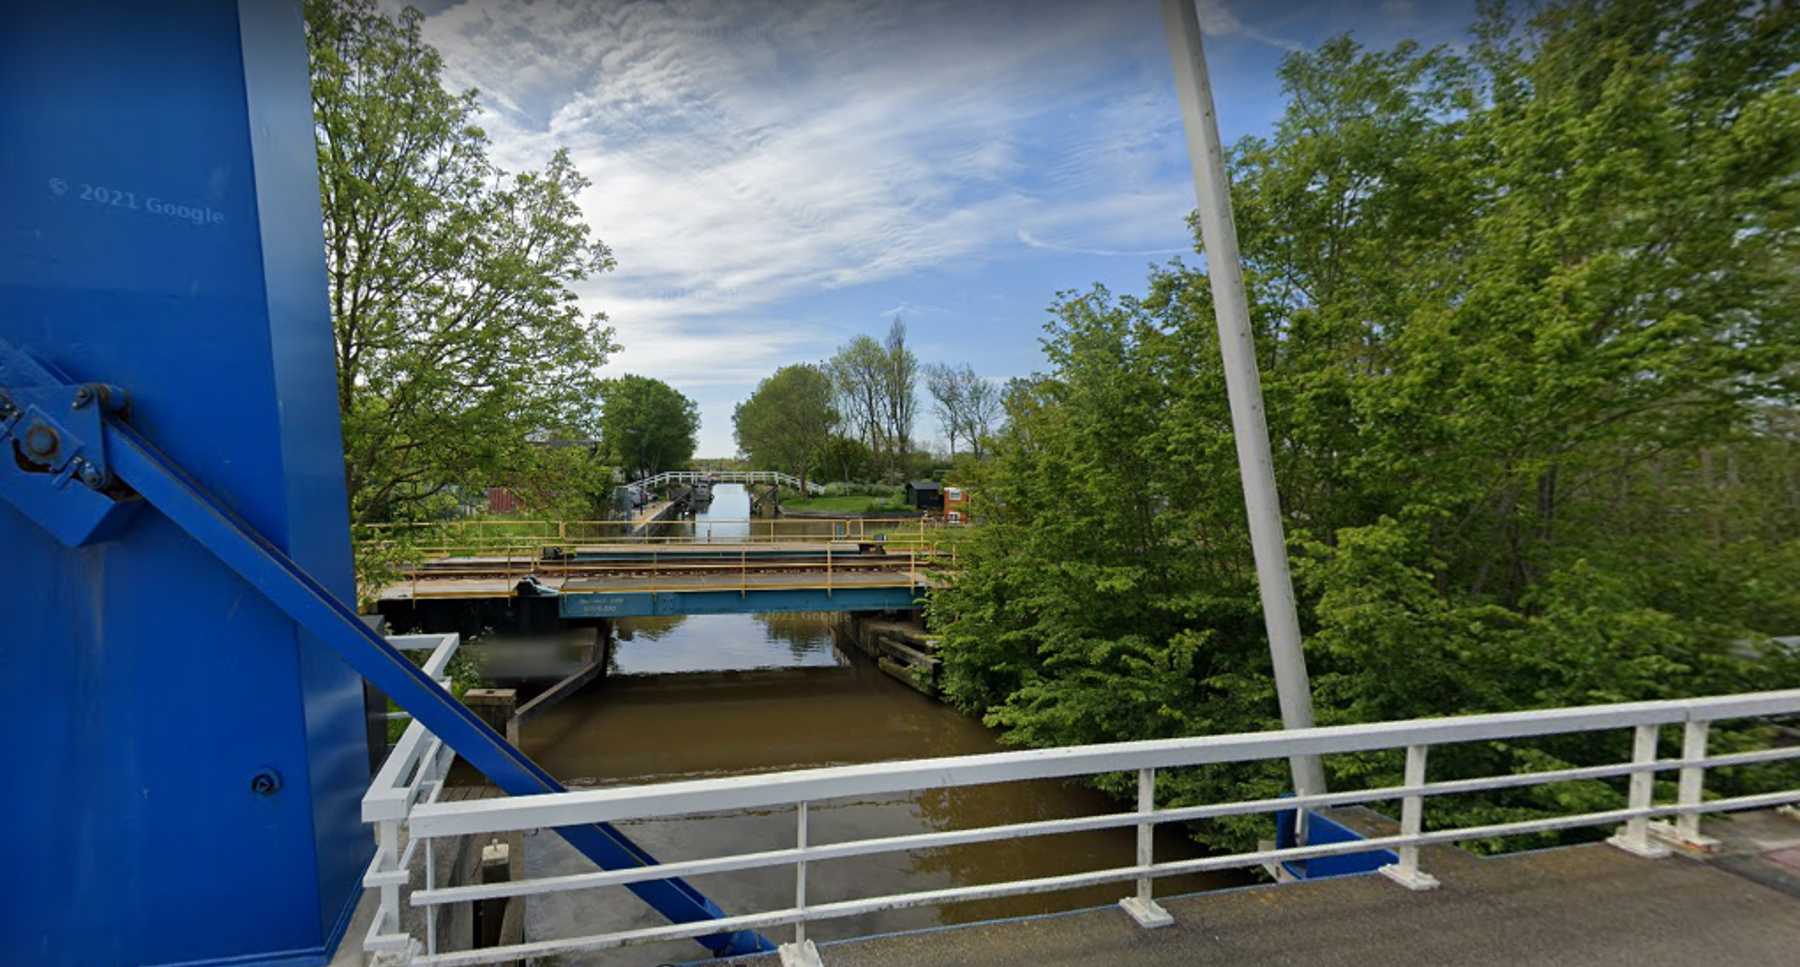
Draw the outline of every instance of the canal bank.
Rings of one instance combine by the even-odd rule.
[[[854,648],[872,660],[883,673],[924,695],[935,698],[941,697],[941,660],[937,653],[938,639],[927,631],[920,612],[892,613],[873,613],[853,612],[839,616],[835,629],[841,644]]]

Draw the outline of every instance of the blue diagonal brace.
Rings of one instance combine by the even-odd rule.
[[[128,425],[113,417],[104,424],[109,456],[116,475],[316,637],[330,646],[351,666],[511,796],[564,792],[562,785],[452,697],[267,540],[211,496]],[[557,828],[565,840],[605,870],[654,865],[655,859],[606,823]],[[722,910],[682,879],[672,878],[629,885],[630,890],[673,923],[688,923],[724,917]],[[705,935],[695,939],[718,956],[774,951],[774,945],[753,931]]]

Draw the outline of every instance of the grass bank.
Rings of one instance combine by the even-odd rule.
[[[891,513],[897,516],[913,516],[917,511],[896,500],[884,497],[853,495],[814,497],[804,500],[783,496],[782,505],[784,509],[811,511],[824,511],[844,513],[871,513],[880,514]]]

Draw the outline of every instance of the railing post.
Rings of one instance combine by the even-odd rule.
[[[392,874],[400,871],[399,820],[382,820],[376,824],[378,848],[377,859],[373,872],[381,877],[377,891],[379,899],[373,930],[364,939],[364,963],[372,965],[390,963],[394,956],[391,952],[371,948],[370,941],[374,935],[392,935],[400,933],[400,883]]]
[[[1684,724],[1682,752],[1684,763],[1679,772],[1678,805],[1682,807],[1698,807],[1704,800],[1705,765],[1697,764],[1707,756],[1710,722],[1701,720],[1690,720]],[[1650,830],[1651,834],[1682,850],[1693,853],[1706,854],[1717,852],[1721,845],[1719,840],[1700,834],[1701,815],[1697,812],[1681,812],[1672,826],[1662,823],[1652,823]]]
[[[1607,842],[1625,851],[1647,858],[1661,858],[1669,855],[1670,849],[1650,840],[1650,819],[1646,816],[1638,816],[1631,819]],[[1646,767],[1656,762],[1660,725],[1647,724],[1634,727],[1633,764]],[[1653,806],[1655,771],[1647,768],[1631,774],[1628,797],[1628,808],[1635,810],[1647,809]]]
[[[1423,832],[1423,811],[1424,793],[1420,791],[1427,781],[1427,767],[1428,747],[1423,745],[1407,746],[1404,776],[1404,785],[1411,791],[1402,799],[1401,836],[1414,838]],[[1400,862],[1381,867],[1380,873],[1411,890],[1420,891],[1433,889],[1441,885],[1436,878],[1420,871],[1418,861],[1419,848],[1415,843],[1400,846],[1397,850]]]
[[[806,867],[805,851],[808,844],[808,804],[804,801],[797,803],[797,827],[796,844],[801,853],[796,862],[796,897],[795,906],[801,917],[795,923],[795,938],[791,944],[783,944],[778,949],[782,967],[823,967],[821,958],[814,943],[806,938],[805,912],[807,904]]]
[[[1153,878],[1149,871],[1154,862],[1154,802],[1155,768],[1141,768],[1138,775],[1137,825],[1136,860],[1142,871],[1136,882],[1137,890],[1136,895],[1122,899],[1119,905],[1141,926],[1147,928],[1167,926],[1173,922],[1170,914],[1153,900]]]
[[[795,924],[795,942],[796,947],[806,942],[806,925],[805,914],[807,903],[807,885],[806,881],[807,867],[805,852],[808,845],[808,804],[804,801],[797,803],[797,825],[796,848],[801,852],[796,862],[796,882],[795,907],[802,917]]]
[[[419,848],[423,850],[425,855],[425,877],[427,889],[436,890],[438,886],[436,875],[433,843],[429,837],[421,841]],[[437,955],[437,906],[426,906],[425,913],[427,944],[427,956]]]
[[[389,873],[400,870],[399,820],[384,820],[378,824],[379,845],[377,851],[387,859],[380,872]],[[382,924],[381,933],[397,933],[400,929],[400,884],[384,882],[380,889],[380,906],[379,913]]]

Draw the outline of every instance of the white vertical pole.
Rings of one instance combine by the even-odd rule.
[[[1154,862],[1154,825],[1147,820],[1154,810],[1154,792],[1155,770],[1151,768],[1140,769],[1138,788],[1138,813],[1146,820],[1139,823],[1137,830],[1137,864],[1148,869]],[[1146,906],[1153,902],[1153,877],[1146,873],[1137,879],[1137,899]]]
[[[1436,888],[1439,884],[1435,878],[1420,871],[1418,863],[1419,848],[1415,843],[1398,847],[1399,864],[1381,867],[1381,873],[1413,890],[1420,891]],[[1410,791],[1402,800],[1401,836],[1416,837],[1423,831],[1423,809],[1424,793]],[[1410,789],[1420,789],[1426,784],[1428,747],[1421,745],[1407,746],[1404,779],[1404,785]]]
[[[1138,777],[1137,814],[1140,818],[1137,827],[1136,855],[1137,865],[1147,871],[1154,862],[1155,768],[1141,768]],[[1173,921],[1171,915],[1153,900],[1153,877],[1146,871],[1137,878],[1135,895],[1120,900],[1121,907],[1143,927],[1152,928],[1170,925]]]
[[[380,869],[381,873],[398,871],[401,852],[399,840],[399,820],[383,820],[378,825],[378,852],[386,858]],[[379,914],[382,924],[381,933],[397,933],[400,928],[400,884],[384,884],[379,889],[380,903]]]
[[[430,838],[426,838],[420,844],[425,853],[425,876],[427,889],[437,889],[439,885],[436,878],[433,843]],[[437,953],[437,922],[438,906],[426,906],[427,954],[434,957]]]
[[[1313,727],[1312,703],[1286,552],[1284,530],[1274,472],[1227,177],[1194,0],[1162,0],[1167,37],[1195,182],[1207,268],[1212,290],[1254,555],[1283,723],[1288,730]],[[1297,796],[1319,795],[1327,791],[1321,764],[1317,755],[1297,755],[1289,759]]]
[[[795,906],[802,916],[795,924],[794,945],[799,946],[806,943],[806,925],[805,914],[807,903],[807,865],[804,853],[809,843],[808,816],[808,803],[803,801],[797,804],[797,829],[796,846],[803,853],[796,862],[796,888]]]
[[[1678,784],[1678,804],[1682,806],[1697,806],[1703,801],[1705,766],[1685,764],[1680,770]],[[1709,723],[1705,721],[1688,721],[1684,726],[1682,758],[1688,762],[1703,759],[1707,756]],[[1705,844],[1700,832],[1700,813],[1682,813],[1676,820],[1678,839],[1686,844]]]
[[[1609,839],[1609,843],[1634,854],[1650,858],[1660,858],[1669,854],[1668,848],[1649,840],[1650,821],[1646,815],[1629,819],[1619,833]],[[1642,766],[1652,765],[1657,760],[1659,737],[1659,726],[1654,724],[1635,726],[1633,744],[1633,763]],[[1655,775],[1652,770],[1632,772],[1628,788],[1628,807],[1634,810],[1648,809],[1653,805]]]

